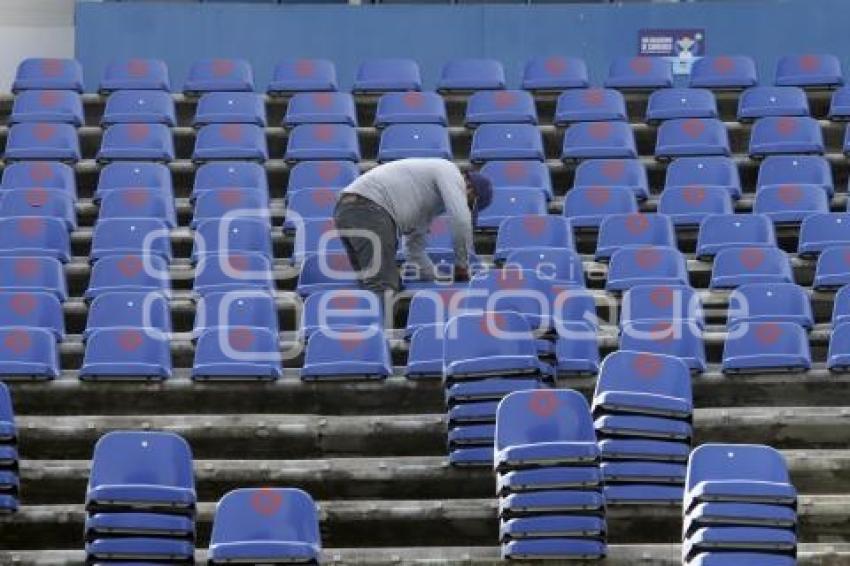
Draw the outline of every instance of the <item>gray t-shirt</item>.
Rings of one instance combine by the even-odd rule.
[[[425,252],[425,246],[432,219],[447,212],[452,235],[456,264],[468,268],[469,254],[473,240],[472,220],[466,197],[466,183],[458,167],[448,160],[433,158],[410,158],[379,165],[361,176],[344,189],[342,193],[354,193],[373,201],[388,212],[405,238],[408,261],[420,267],[422,277],[433,278],[434,266]]]

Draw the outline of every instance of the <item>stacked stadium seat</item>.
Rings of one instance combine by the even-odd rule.
[[[704,444],[693,451],[689,457],[683,511],[684,516],[682,558],[684,564],[754,564],[765,563],[783,565],[796,563],[797,493],[791,482],[784,458],[775,450],[767,446],[738,444]]]
[[[12,513],[18,510],[18,501],[20,497],[19,488],[17,438],[17,432],[12,402],[8,387],[0,381],[0,514]]]
[[[228,492],[217,504],[213,525],[208,556],[209,564],[253,563],[276,564],[318,564],[321,558],[321,538],[316,504],[306,492],[291,488],[243,488]]]
[[[592,405],[601,458],[607,504],[680,505],[686,471],[685,463],[690,449],[693,407],[689,369],[682,360],[669,356],[623,350],[607,355],[601,366]]]
[[[497,401],[510,391],[547,387],[552,380],[554,369],[538,359],[538,345],[527,318],[515,311],[480,311],[476,313],[461,314],[448,320],[443,330],[443,376],[450,427],[448,434],[449,462],[456,466],[492,466],[495,414],[493,402]],[[463,418],[469,411],[475,414],[474,418]],[[438,327],[421,329],[427,331],[439,331]]]
[[[497,406],[494,466],[497,472],[497,490],[500,520],[499,539],[502,546],[502,557],[506,559],[552,559],[557,560],[602,558],[606,555],[606,501],[602,486],[599,450],[587,401],[576,390],[540,390],[509,393]]]
[[[193,475],[191,450],[185,440],[176,434],[164,432],[115,431],[105,435],[96,443],[86,495],[87,518],[85,526],[87,559],[97,563],[103,560],[137,561],[164,560],[173,563],[192,562],[194,555],[196,494]]]

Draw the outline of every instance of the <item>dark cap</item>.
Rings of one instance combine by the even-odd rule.
[[[477,172],[470,171],[466,175],[469,183],[472,187],[476,198],[476,205],[473,211],[473,222],[477,224],[477,216],[479,211],[488,207],[492,200],[492,184],[489,178]]]

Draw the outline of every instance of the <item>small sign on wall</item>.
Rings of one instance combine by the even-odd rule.
[[[638,35],[638,55],[643,56],[652,56],[665,57],[671,62],[674,74],[689,74],[694,60],[704,55],[705,51],[705,30],[701,28],[691,28],[689,29],[640,29]]]

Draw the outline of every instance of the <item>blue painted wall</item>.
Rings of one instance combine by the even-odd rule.
[[[170,66],[174,88],[180,90],[191,61],[204,57],[244,57],[253,63],[258,88],[264,89],[277,59],[289,56],[325,57],[336,61],[342,88],[349,88],[360,59],[391,56],[410,57],[419,61],[426,86],[432,86],[443,62],[453,57],[478,56],[494,57],[504,62],[510,85],[518,85],[524,61],[532,55],[565,54],[585,57],[590,67],[594,83],[603,80],[612,56],[636,54],[639,28],[705,28],[707,53],[748,54],[758,60],[762,81],[770,80],[778,53],[833,52],[846,64],[850,58],[850,33],[846,32],[850,11],[849,0],[753,0],[749,1],[672,4],[583,5],[390,6],[288,5],[79,2],[76,15],[76,51],[86,70],[87,89],[94,90],[105,65],[113,58],[137,56],[163,58]]]

